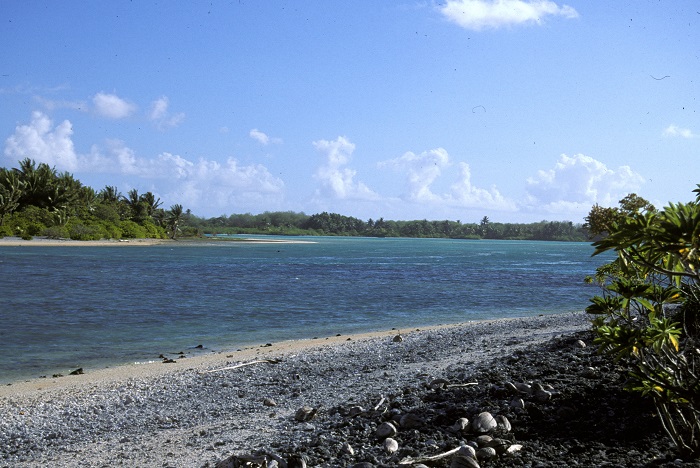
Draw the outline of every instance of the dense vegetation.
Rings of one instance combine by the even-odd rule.
[[[181,232],[180,225],[186,215],[181,205],[173,205],[168,212],[160,208],[161,202],[150,192],[139,195],[137,190],[132,190],[124,197],[114,186],[107,186],[99,192],[83,184],[67,172],[60,173],[43,162],[38,165],[29,158],[19,162],[19,167],[11,169],[0,168],[0,236],[19,236],[27,240],[39,235],[51,238],[69,238],[77,240],[117,239],[126,238],[158,238],[175,237]]]
[[[587,311],[595,316],[593,323],[601,350],[630,368],[629,390],[652,396],[664,428],[684,458],[700,458],[700,184],[696,199],[688,203],[672,204],[660,211],[642,198],[632,195],[621,200],[619,209],[594,206],[586,220],[591,232],[600,237],[594,244],[596,254],[611,250],[617,254],[615,260],[599,268],[595,277],[589,280],[599,282],[603,289],[601,295],[593,298]]]
[[[11,169],[0,168],[0,236],[67,238],[82,240],[134,238],[158,238],[212,234],[332,235],[381,237],[403,237],[580,241],[587,241],[587,231],[584,226],[567,221],[544,221],[527,224],[503,223],[492,222],[485,215],[478,224],[447,220],[441,221],[415,220],[411,221],[371,220],[365,221],[352,217],[327,212],[311,215],[292,212],[267,212],[260,214],[237,214],[206,219],[197,217],[179,205],[174,205],[167,211],[160,208],[161,202],[150,191],[140,195],[136,190],[129,191],[125,197],[113,186],[107,186],[98,191],[84,185],[67,172],[60,173],[43,163],[37,165],[33,160],[25,159],[19,163],[19,167]]]
[[[581,225],[576,225],[571,222],[545,221],[527,224],[495,223],[484,217],[480,223],[464,223],[449,220],[437,221],[420,220],[406,221],[394,221],[381,219],[364,221],[357,218],[326,212],[309,216],[303,213],[287,212],[266,212],[258,215],[242,214],[205,219],[190,216],[188,223],[202,232],[210,234],[270,234],[293,235],[330,235],[382,237],[447,238],[470,239],[552,240],[569,241],[587,241],[587,230]]]

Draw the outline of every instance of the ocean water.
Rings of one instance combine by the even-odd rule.
[[[591,257],[592,249],[588,243],[428,239],[398,239],[312,237],[291,239],[306,243],[279,244],[220,242],[142,247],[0,247],[0,382],[67,372],[78,367],[94,368],[123,363],[157,360],[160,353],[192,352],[201,344],[205,352],[236,349],[243,346],[292,339],[497,318],[525,316],[583,310],[597,289],[582,282],[605,258]]]

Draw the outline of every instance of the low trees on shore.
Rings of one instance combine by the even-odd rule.
[[[44,163],[37,164],[28,158],[19,163],[19,167],[11,169],[0,168],[0,236],[18,236],[30,240],[33,236],[46,236],[50,238],[69,238],[77,240],[87,240],[131,238],[163,238],[177,236],[183,215],[181,206],[177,205],[166,211],[162,209],[160,199],[150,192],[141,195],[134,188],[125,196],[113,186],[107,186],[98,192],[82,183],[67,172],[60,173]]]

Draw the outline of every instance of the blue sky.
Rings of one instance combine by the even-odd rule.
[[[70,173],[97,190],[107,185],[154,192],[167,207],[178,202],[201,217],[270,211],[334,212],[366,219],[446,219],[477,222],[484,216],[503,222],[566,220],[581,222],[593,203],[611,206],[631,191],[662,207],[670,201],[689,201],[700,176],[700,8],[696,1],[528,1],[524,0],[356,1],[212,1],[202,2],[92,1],[46,2],[4,0],[0,12],[0,166],[13,167],[26,156]]]

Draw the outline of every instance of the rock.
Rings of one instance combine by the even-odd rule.
[[[475,432],[480,433],[486,433],[495,430],[497,427],[497,423],[495,419],[490,412],[481,412],[472,422],[472,428]]]
[[[495,419],[497,423],[497,428],[502,431],[506,432],[510,432],[512,428],[510,421],[505,416],[501,415],[496,415]]]
[[[287,463],[288,468],[306,468],[307,466],[307,461],[305,456],[301,455],[291,455],[288,460]]]
[[[451,461],[450,468],[480,468],[480,466],[475,458],[469,456],[459,455],[455,455]]]
[[[376,434],[377,438],[381,439],[385,439],[389,437],[394,437],[397,433],[397,429],[392,423],[388,422],[382,422],[378,427],[375,434]]]
[[[510,407],[516,409],[524,409],[525,407],[525,403],[523,399],[517,397],[512,399],[510,403]]]
[[[512,444],[507,448],[506,453],[511,454],[518,452],[521,450],[522,450],[523,446],[520,444]]]
[[[587,346],[585,342],[579,339],[579,340],[576,341],[576,345],[580,348],[585,348]]]
[[[393,337],[392,341],[396,343],[398,342],[402,342],[404,340],[402,336],[403,335],[398,334]]]
[[[304,422],[312,420],[316,415],[317,409],[312,408],[307,406],[303,406],[296,411],[295,415],[295,419],[300,422]]]
[[[399,447],[398,442],[394,439],[390,437],[384,440],[383,444],[383,448],[386,453],[391,454],[397,451]]]
[[[470,445],[464,445],[459,448],[457,454],[464,456],[467,456],[476,459],[476,449]]]
[[[413,429],[421,428],[425,425],[423,418],[414,413],[407,413],[402,416],[400,420],[400,424],[402,428]]]
[[[352,456],[356,453],[352,447],[348,442],[344,442],[341,447],[341,453],[343,454],[347,454],[351,456]]]
[[[487,435],[481,435],[476,438],[476,442],[478,447],[482,447],[487,446],[487,444],[491,442],[493,439],[491,436]]]
[[[476,453],[477,460],[482,461],[487,461],[491,460],[497,456],[497,453],[495,449],[491,447],[484,447],[479,449],[478,449]]]
[[[348,416],[352,418],[357,416],[365,412],[364,408],[360,406],[352,406],[348,411]]]
[[[77,370],[71,371],[69,375],[80,375],[84,374],[84,372],[83,368],[78,368]]]
[[[519,392],[524,394],[528,394],[528,395],[532,393],[532,386],[526,383],[515,383],[514,385]]]
[[[374,468],[374,466],[372,463],[366,462],[362,462],[358,463],[351,465],[351,468]]]
[[[442,378],[437,378],[439,379],[435,379],[429,383],[429,387],[434,390],[447,388],[446,387],[450,384],[449,380]]]
[[[494,449],[498,455],[505,453],[509,447],[511,445],[509,441],[499,438],[494,438],[485,445],[485,447],[489,447]]]
[[[460,432],[467,431],[469,427],[469,420],[466,418],[460,418],[449,428],[454,432]]]
[[[273,399],[269,398],[265,398],[263,401],[263,405],[265,406],[272,407],[277,406],[276,402]]]
[[[533,396],[536,401],[541,402],[545,402],[549,401],[552,397],[552,393],[549,391],[542,389],[538,389],[534,392]]]

